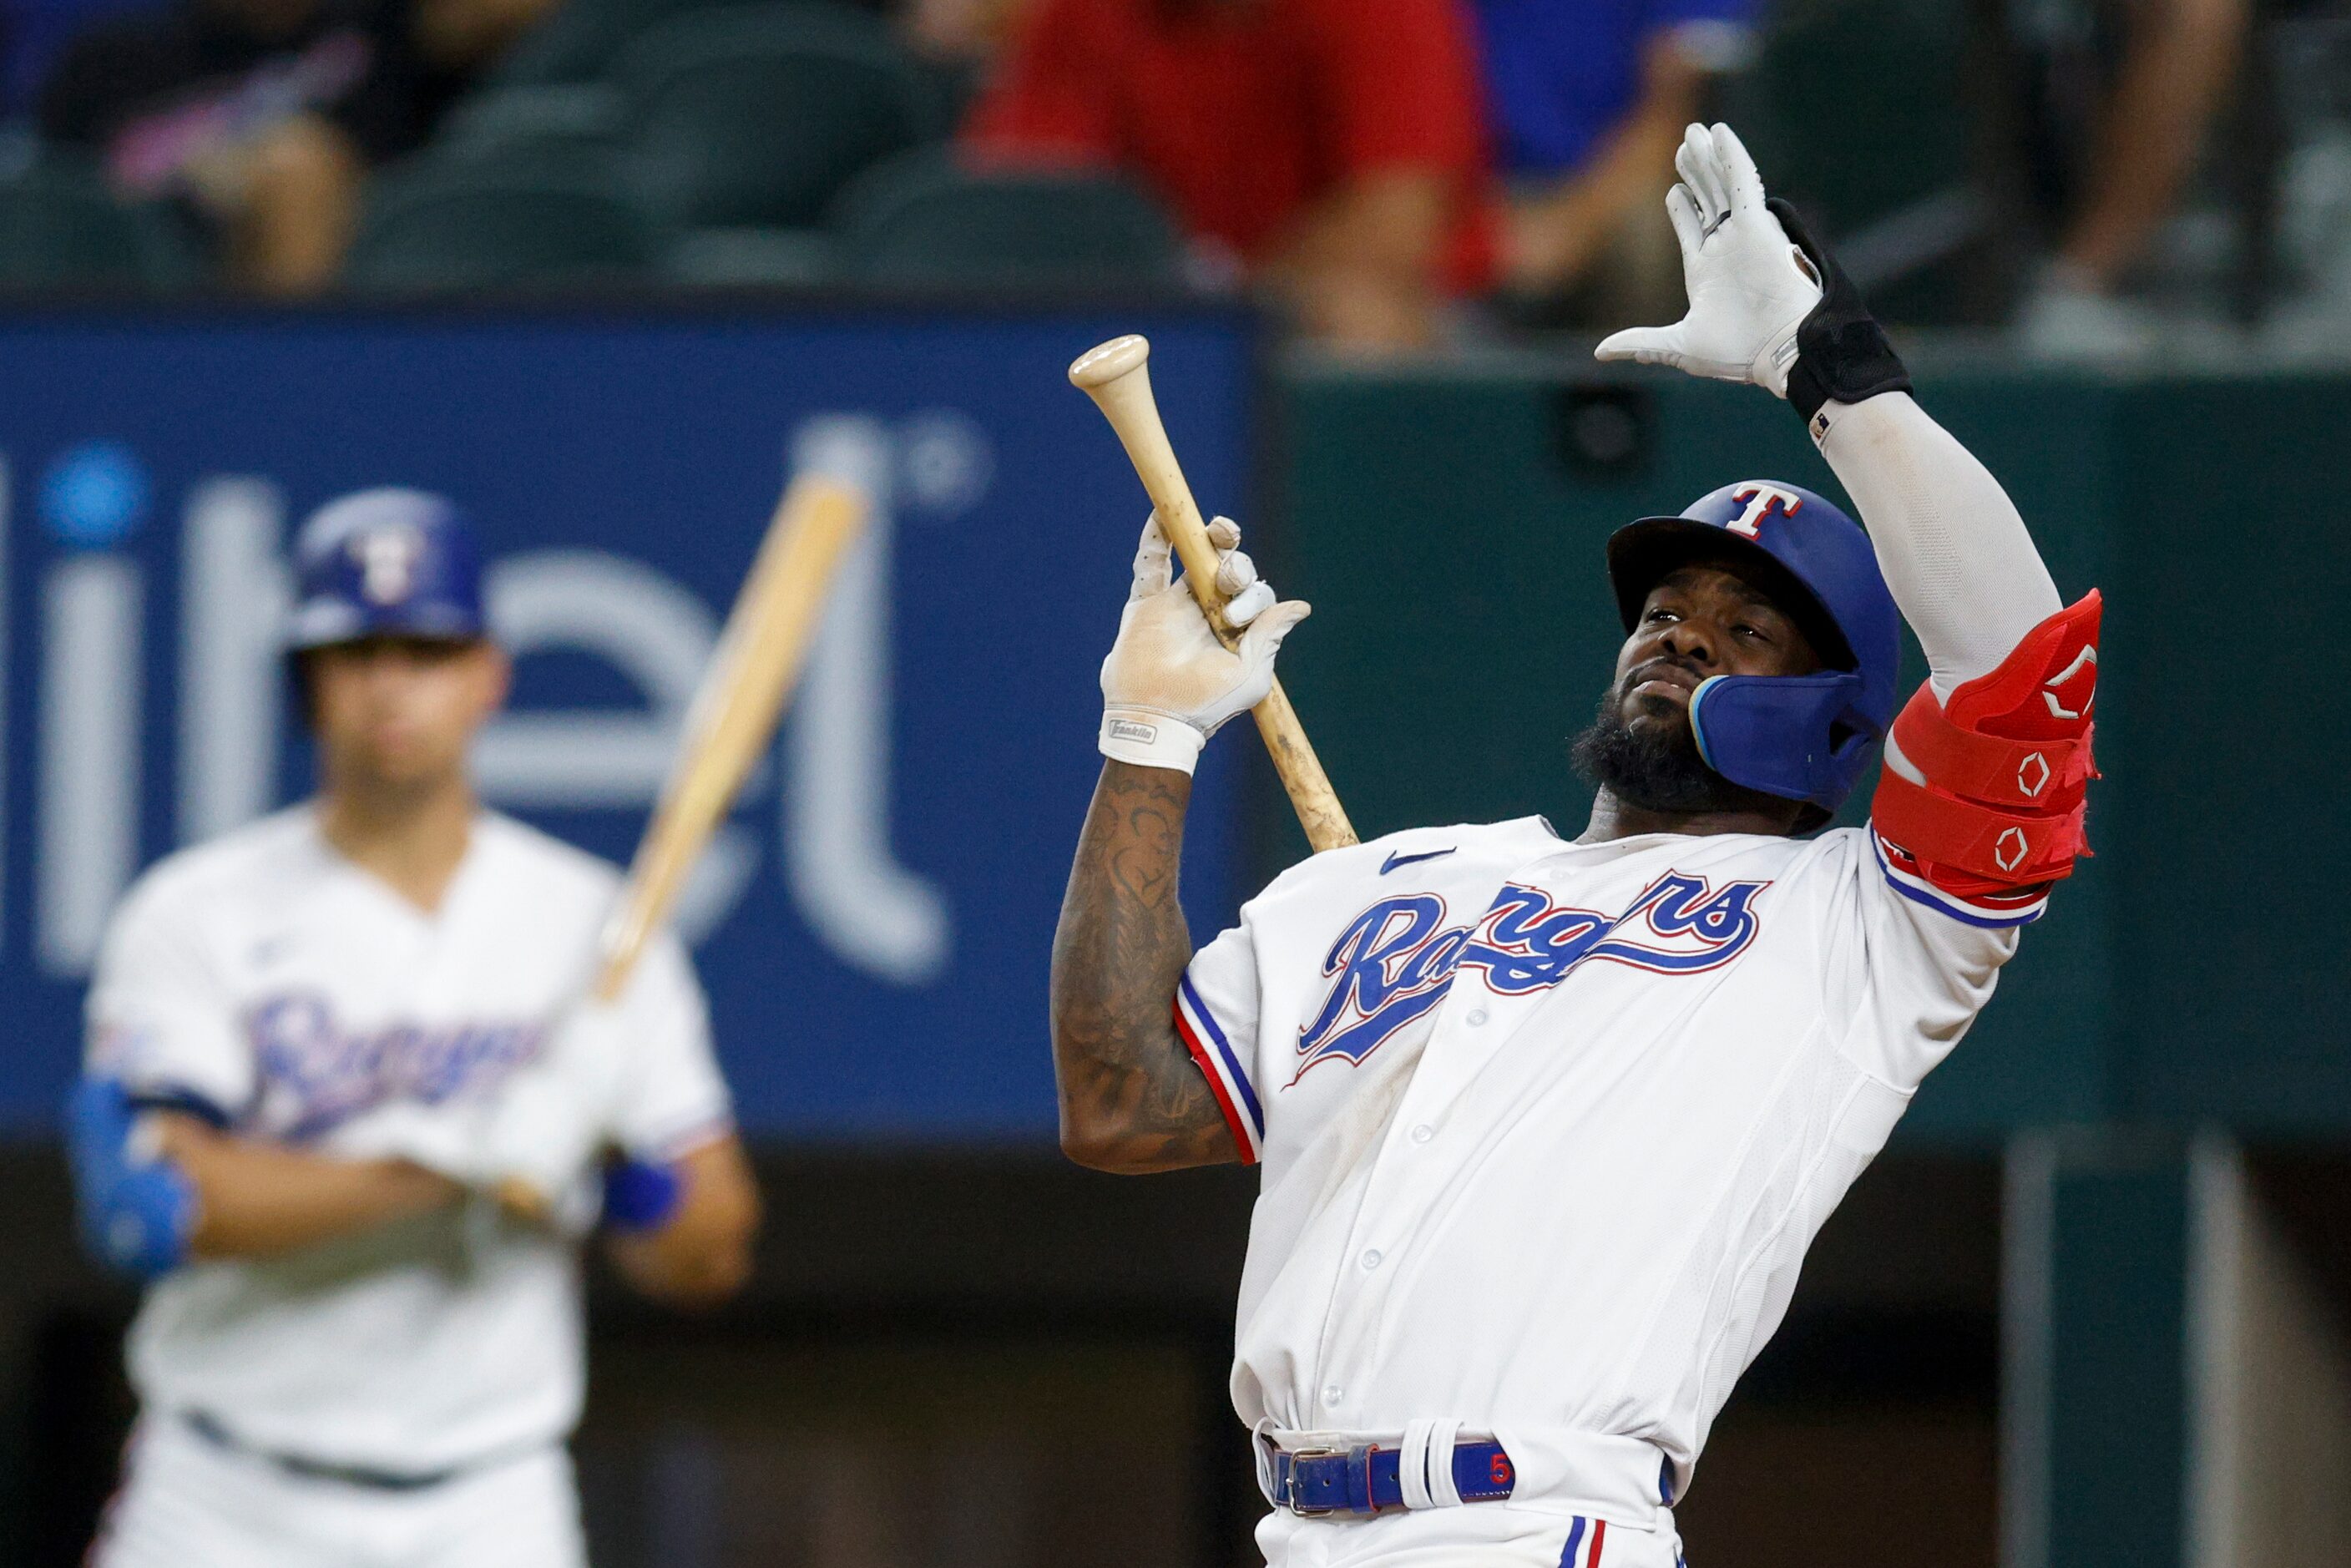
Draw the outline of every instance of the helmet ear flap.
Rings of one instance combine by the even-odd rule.
[[[1691,698],[1688,716],[1700,756],[1708,767],[1732,782],[1776,797],[1804,801],[1833,814],[1857,782],[1881,737],[1861,708],[1863,677],[1849,672],[1826,672],[1802,676],[1713,676],[1701,683]]]

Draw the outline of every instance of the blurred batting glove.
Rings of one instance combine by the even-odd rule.
[[[601,1194],[595,1164],[605,1143],[614,1082],[627,1050],[625,1021],[615,1009],[588,1003],[566,1015],[543,1043],[538,1055],[462,1103],[427,1106],[408,1101],[382,1107],[337,1138],[335,1152],[347,1157],[402,1157],[496,1202],[511,1214],[577,1237],[594,1227]]]
[[[1237,649],[1227,649],[1216,635],[1187,585],[1174,580],[1170,544],[1155,512],[1145,525],[1134,560],[1133,584],[1116,641],[1101,671],[1105,706],[1098,745],[1106,758],[1192,773],[1205,739],[1235,715],[1260,702],[1272,687],[1274,657],[1290,631],[1311,612],[1303,601],[1279,601],[1239,548],[1240,530],[1228,517],[1212,519],[1207,531],[1219,559],[1217,586],[1227,597],[1223,613],[1228,623],[1243,631]]]
[[[1597,359],[1667,365],[1697,376],[1756,384],[1785,398],[1790,368],[1798,355],[1798,329],[1823,300],[1823,287],[1813,267],[1769,207],[1757,167],[1738,137],[1726,124],[1708,128],[1692,124],[1675,157],[1681,181],[1667,194],[1666,205],[1681,247],[1689,310],[1672,327],[1627,329],[1604,339],[1595,351]]]
[[[484,1187],[515,1218],[546,1224],[564,1235],[582,1236],[595,1225],[601,1194],[598,1159],[608,1137],[611,1077],[625,1047],[616,1009],[590,1004],[575,1010],[556,1030],[541,1057],[516,1072],[489,1100],[480,1148]]]

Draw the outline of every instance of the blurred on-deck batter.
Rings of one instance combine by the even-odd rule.
[[[89,994],[88,1069],[70,1112],[84,1232],[114,1262],[149,1280],[128,1353],[142,1413],[93,1556],[94,1568],[571,1568],[585,1561],[566,1442],[582,1405],[581,1244],[601,1222],[620,1272],[649,1293],[686,1302],[725,1295],[741,1282],[758,1207],[688,957],[674,937],[658,942],[614,1004],[579,1003],[618,876],[609,866],[477,804],[465,774],[467,743],[504,697],[508,669],[483,619],[478,552],[463,519],[440,497],[387,488],[322,507],[301,532],[288,659],[321,759],[318,798],[157,864],[134,886],[111,923]],[[551,1225],[517,1219],[487,1196],[511,1178],[562,1198]]]

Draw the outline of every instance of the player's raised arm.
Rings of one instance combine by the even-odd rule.
[[[1144,528],[1136,559],[1133,590],[1102,677],[1106,704],[1099,744],[1107,759],[1082,831],[1055,936],[1050,984],[1050,1023],[1064,1153],[1080,1164],[1108,1171],[1139,1173],[1233,1161],[1239,1156],[1212,1091],[1175,1028],[1172,1007],[1193,946],[1177,895],[1183,826],[1196,759],[1209,733],[1263,697],[1271,684],[1275,652],[1308,608],[1298,601],[1277,603],[1238,547],[1238,528],[1220,517],[1209,528],[1221,558],[1227,621],[1248,627],[1237,652],[1221,646],[1186,589],[1173,582],[1169,544],[1154,518]]]
[[[1617,332],[1599,345],[1598,357],[1671,365],[1694,374],[1757,384],[1789,401],[1859,507],[1886,581],[1929,662],[1931,681],[1895,723],[1873,818],[1898,869],[1963,898],[2042,884],[2067,874],[2080,848],[2083,789],[2092,772],[2088,737],[2099,609],[2096,593],[2066,609],[2015,507],[1992,475],[1913,401],[1910,378],[1852,284],[1785,201],[1767,199],[1753,161],[1728,126],[1690,126],[1676,161],[1682,179],[1666,200],[1682,250],[1690,308],[1680,323]]]
[[[1598,357],[1670,365],[1693,374],[1760,385],[1793,404],[1864,517],[1889,586],[1928,655],[1938,697],[1996,667],[2033,627],[2061,608],[2060,597],[2015,507],[1993,476],[1912,400],[1909,376],[1851,284],[1787,202],[1767,198],[1754,162],[1729,126],[1690,126],[1676,158],[1682,179],[1666,203],[1682,246],[1690,310],[1672,327],[1621,330],[1599,345]]]

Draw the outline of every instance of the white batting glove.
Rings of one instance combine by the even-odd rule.
[[[382,1108],[337,1146],[344,1155],[404,1158],[489,1199],[528,1198],[530,1215],[568,1234],[582,1234],[595,1223],[597,1186],[589,1178],[605,1144],[615,1081],[629,1043],[618,1009],[589,1003],[568,1014],[542,1046],[540,1053],[494,1086],[458,1103],[427,1107],[411,1102]]]
[[[1219,559],[1217,586],[1226,595],[1225,620],[1243,632],[1238,649],[1227,650],[1213,632],[1188,587],[1174,580],[1170,545],[1155,512],[1145,525],[1134,560],[1133,586],[1113,647],[1102,666],[1101,679],[1106,705],[1098,744],[1106,758],[1191,773],[1207,737],[1234,716],[1263,700],[1272,685],[1274,656],[1290,630],[1311,612],[1303,601],[1279,601],[1238,545],[1241,532],[1229,518],[1215,517],[1207,530]]]
[[[540,1058],[517,1071],[488,1101],[477,1151],[479,1176],[475,1185],[516,1210],[518,1217],[538,1219],[566,1234],[582,1235],[594,1225],[599,1189],[590,1176],[608,1139],[613,1081],[628,1042],[617,1009],[590,1003],[577,1009],[560,1024]]]
[[[1784,399],[1788,371],[1797,356],[1796,329],[1822,298],[1821,284],[1765,202],[1765,191],[1752,158],[1727,124],[1708,128],[1692,124],[1675,157],[1682,181],[1667,194],[1666,204],[1681,247],[1689,307],[1684,319],[1669,327],[1623,329],[1600,342],[1597,359],[1667,365],[1697,376],[1756,384]]]

